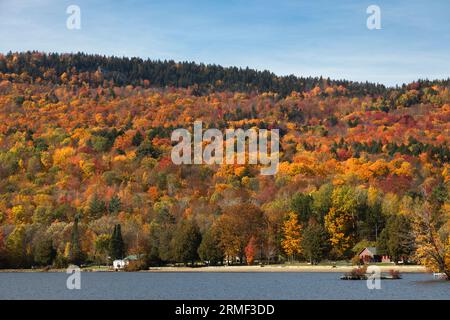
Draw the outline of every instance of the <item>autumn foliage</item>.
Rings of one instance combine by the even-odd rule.
[[[183,262],[193,264],[202,257],[216,263],[257,262],[262,261],[279,262],[293,258],[317,262],[321,259],[352,259],[352,247],[361,241],[375,242],[387,254],[425,263],[440,271],[448,262],[450,155],[450,81],[421,81],[395,88],[322,79],[278,78],[262,73],[184,64],[159,63],[84,55],[49,55],[34,53],[0,55],[0,267],[28,267],[41,264],[65,265],[71,258],[72,237],[76,216],[79,242],[76,247],[84,263],[108,263],[109,245],[115,226],[120,224],[125,254],[144,254],[149,265]],[[172,131],[176,128],[191,128],[194,120],[202,120],[205,127],[223,130],[230,128],[280,129],[280,168],[275,176],[261,176],[257,165],[173,165],[170,156]],[[431,228],[442,253],[439,263],[434,262],[428,246],[431,240],[421,234]],[[408,229],[407,241],[399,241],[400,226],[424,223],[425,202],[433,224]],[[304,229],[309,238],[302,244]],[[317,256],[311,248],[322,248]],[[184,256],[185,248],[189,248],[189,256]]]

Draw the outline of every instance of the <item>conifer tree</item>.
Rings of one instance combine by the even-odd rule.
[[[121,259],[124,257],[125,250],[124,249],[124,244],[121,232],[121,226],[122,225],[119,224],[115,225],[113,233],[111,238],[109,250],[110,256],[112,260]]]
[[[79,218],[78,215],[75,219],[74,224],[72,230],[70,246],[69,257],[69,262],[74,264],[76,265],[80,265],[83,261],[83,253],[81,249],[79,230]]]

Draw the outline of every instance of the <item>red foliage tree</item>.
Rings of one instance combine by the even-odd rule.
[[[245,252],[246,260],[248,265],[252,265],[254,261],[256,250],[256,240],[254,236],[252,236],[249,242],[245,248]]]

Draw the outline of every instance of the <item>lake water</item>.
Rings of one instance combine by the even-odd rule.
[[[431,274],[403,274],[403,280],[381,280],[381,290],[369,290],[366,285],[366,281],[344,281],[339,279],[341,273],[210,273],[206,272],[198,273],[151,273],[147,272],[135,273],[87,272],[81,273],[81,290],[70,290],[66,288],[67,273],[23,273],[0,273],[0,299],[183,299],[292,299],[296,300],[311,299],[423,299],[450,299],[450,282],[433,280]]]

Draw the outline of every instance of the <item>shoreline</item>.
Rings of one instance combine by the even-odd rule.
[[[239,273],[246,272],[254,273],[271,272],[296,272],[300,273],[305,272],[312,272],[316,273],[325,272],[331,272],[342,273],[349,272],[357,266],[335,266],[335,267],[328,265],[269,265],[262,267],[258,265],[251,266],[241,265],[237,266],[222,266],[188,267],[151,267],[147,270],[136,271],[153,273],[170,272],[170,273],[183,272],[187,273],[194,272],[223,272],[230,273],[235,272]],[[378,266],[382,272],[388,272],[391,270],[396,270],[402,273],[430,273],[424,266],[416,265],[394,265],[390,266],[383,265]],[[0,273],[4,273],[27,272],[31,273],[46,272],[66,272],[66,269],[50,269],[46,270],[42,269],[2,269]],[[115,272],[113,269],[97,268],[91,268],[81,269],[81,272]]]
[[[191,268],[187,267],[169,267],[151,268],[146,272],[259,272],[299,272],[297,273],[306,272],[312,272],[316,273],[327,272],[343,273],[348,272],[357,267],[353,266],[338,266],[334,267],[330,266],[309,266],[275,265],[263,266],[265,267],[257,266],[215,266]],[[381,270],[381,272],[388,272],[391,270],[397,270],[402,273],[427,273],[427,269],[425,267],[416,265],[406,266],[386,266],[378,266]]]

